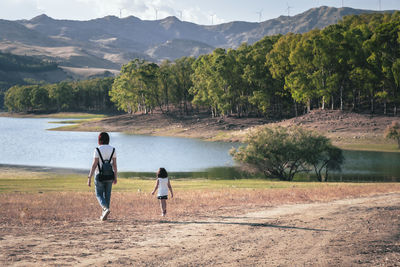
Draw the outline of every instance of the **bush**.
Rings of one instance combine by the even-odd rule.
[[[231,153],[236,161],[252,166],[264,173],[266,177],[277,177],[282,180],[289,181],[293,180],[294,175],[299,172],[310,172],[313,168],[319,181],[328,181],[328,170],[340,170],[340,167],[344,160],[342,152],[340,149],[333,146],[328,138],[310,131],[299,128],[289,128],[277,127],[275,128],[264,128],[260,130],[252,132],[248,135],[245,142],[248,146],[242,146],[237,149],[232,149]]]
[[[384,135],[386,139],[394,139],[396,140],[398,144],[398,148],[400,149],[400,124],[397,122],[392,122],[392,124],[388,126],[385,130],[385,131]]]

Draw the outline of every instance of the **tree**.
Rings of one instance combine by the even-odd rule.
[[[40,110],[47,110],[49,107],[50,100],[48,92],[44,87],[38,86],[34,86],[32,89],[30,97],[31,98],[31,102],[33,109]]]
[[[174,105],[180,109],[181,113],[188,114],[189,110],[188,109],[188,104],[193,100],[193,96],[190,92],[190,88],[193,86],[193,82],[192,77],[194,71],[193,68],[193,63],[195,62],[195,58],[191,57],[182,57],[182,58],[175,60],[171,67],[170,71],[172,76],[171,94],[171,98]]]
[[[308,172],[314,168],[318,181],[327,181],[329,170],[340,170],[340,167],[344,160],[341,150],[332,146],[328,138],[307,130],[300,128],[282,128],[284,127],[268,128],[266,127],[260,130],[252,132],[248,135],[245,142],[248,146],[242,146],[237,149],[232,149],[231,153],[236,161],[252,166],[264,173],[265,176],[277,177],[282,180],[289,181],[293,180],[296,173],[303,172]],[[321,173],[325,170],[325,176]]]
[[[312,78],[317,69],[313,63],[314,56],[314,39],[317,38],[320,33],[319,30],[314,30],[304,34],[301,39],[297,44],[295,48],[291,53],[289,59],[290,63],[293,67],[293,71],[285,78],[285,85],[291,90],[291,94],[294,100],[301,103],[306,104],[308,113],[311,109],[311,103],[312,99],[319,96],[317,91],[315,89]]]
[[[246,60],[242,63],[244,71],[242,75],[245,83],[243,87],[248,87],[248,102],[257,107],[265,116],[272,106],[272,111],[281,111],[281,106],[277,99],[281,96],[277,92],[281,89],[276,86],[276,82],[272,77],[270,70],[266,64],[269,52],[273,49],[274,44],[278,41],[281,35],[271,36],[265,37],[261,40],[253,44],[246,52]]]
[[[298,128],[293,131],[290,131],[286,128],[281,127],[273,128],[266,128],[253,132],[248,135],[245,141],[247,147],[241,146],[238,150],[234,149],[230,151],[235,160],[253,166],[260,171],[263,172],[266,177],[271,176],[275,176],[282,180],[291,181],[296,173],[301,171],[305,171],[305,160],[302,154],[302,148],[304,131]]]
[[[285,84],[285,79],[293,70],[293,65],[290,64],[289,57],[291,52],[295,47],[297,43],[300,39],[302,35],[298,34],[288,33],[280,38],[273,46],[273,48],[267,56],[267,60],[266,65],[269,69],[273,78],[276,82],[275,83],[276,90],[282,94],[280,95],[284,95],[288,94],[292,100],[294,105],[294,113],[297,118],[298,115],[298,110],[297,103],[290,95],[291,89],[288,84]]]
[[[396,140],[398,144],[398,148],[400,149],[400,124],[397,122],[392,122],[392,124],[388,126],[385,130],[385,131],[384,135],[386,139],[392,139]]]
[[[158,91],[158,86],[157,73],[159,68],[157,64],[144,61],[145,60],[135,59],[122,67],[120,75],[115,79],[111,90],[109,93],[112,101],[116,104],[118,108],[132,114],[137,111],[141,111],[146,114],[152,110],[156,105],[160,105],[160,95]]]
[[[306,150],[304,155],[306,158],[307,165],[309,165],[313,168],[318,181],[323,182],[323,181],[328,182],[328,175],[329,171],[341,171],[341,166],[344,162],[344,158],[342,150],[332,145],[330,140],[327,137],[313,133],[308,137]]]

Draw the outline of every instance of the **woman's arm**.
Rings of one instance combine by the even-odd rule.
[[[99,160],[99,158],[94,158],[91,169],[88,176],[88,181],[87,183],[90,188],[91,185],[91,178],[93,175],[97,167]]]
[[[117,165],[117,159],[115,158],[114,157],[112,161],[113,161],[112,165],[113,165],[114,174],[115,178],[114,179],[113,184],[117,184],[117,172],[118,174]]]
[[[159,180],[157,179],[155,187],[151,194],[154,195],[154,194],[157,189],[159,185]]]

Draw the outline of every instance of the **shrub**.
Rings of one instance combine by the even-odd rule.
[[[281,127],[271,128],[266,127],[250,133],[245,140],[246,146],[242,146],[237,149],[232,149],[231,153],[236,161],[252,166],[264,173],[266,177],[277,177],[282,180],[289,181],[293,180],[294,175],[299,172],[310,172],[313,168],[319,181],[328,181],[328,170],[340,170],[340,167],[343,162],[343,155],[341,150],[333,146],[328,138],[310,131],[299,128],[285,128]]]
[[[392,124],[386,127],[384,135],[386,139],[394,139],[396,140],[398,144],[398,148],[400,149],[400,124],[397,122],[392,122]]]

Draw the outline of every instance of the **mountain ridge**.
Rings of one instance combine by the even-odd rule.
[[[281,16],[277,18],[259,22],[234,21],[216,25],[202,25],[180,20],[173,15],[159,20],[142,20],[134,16],[119,18],[115,16],[109,16],[83,21],[59,19],[53,19],[44,13],[29,20],[20,20],[12,21],[0,20],[0,51],[18,54],[34,55],[49,60],[55,61],[61,66],[66,66],[76,68],[93,68],[118,69],[124,64],[137,57],[156,62],[166,59],[173,60],[182,56],[196,56],[212,52],[216,47],[227,48],[236,48],[244,42],[251,44],[261,39],[266,35],[285,34],[289,32],[300,33],[306,32],[315,28],[322,28],[335,23],[346,15],[356,15],[364,13],[378,13],[378,11],[321,6],[317,8],[313,8],[294,16]]]

